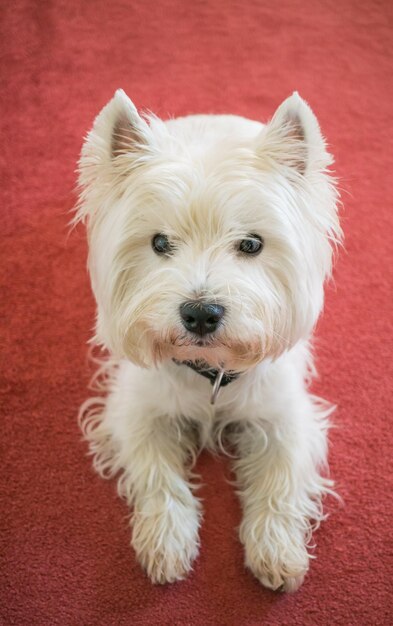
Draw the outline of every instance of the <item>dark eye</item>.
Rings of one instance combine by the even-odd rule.
[[[159,233],[154,235],[152,239],[152,245],[153,249],[157,254],[162,255],[168,254],[172,252],[173,247],[168,238],[165,234]]]
[[[264,242],[260,236],[256,234],[250,234],[247,238],[243,239],[239,242],[238,250],[244,254],[251,255],[258,255],[262,251]]]

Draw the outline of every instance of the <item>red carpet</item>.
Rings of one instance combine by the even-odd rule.
[[[316,0],[246,1],[216,0],[96,1],[58,0],[3,2],[1,36],[2,116],[2,198],[0,224],[1,413],[2,419],[0,486],[1,533],[0,622],[6,626],[215,625],[379,625],[392,623],[392,485],[391,452],[393,448],[391,378],[392,194],[392,3],[387,0]],[[267,592],[244,569],[236,530],[240,517],[237,499],[227,481],[231,473],[227,461],[204,455],[197,466],[203,477],[204,517],[201,554],[189,579],[173,586],[153,587],[139,569],[130,548],[126,506],[116,497],[114,483],[101,481],[93,472],[75,420],[78,407],[85,398],[91,371],[86,362],[86,344],[93,322],[94,308],[85,268],[86,250],[82,228],[67,236],[70,209],[74,202],[74,170],[83,137],[97,112],[121,85],[137,104],[163,116],[202,112],[231,112],[265,120],[295,88],[313,105],[334,153],[343,192],[346,251],[341,253],[318,332],[319,378],[314,390],[339,404],[331,437],[330,464],[345,506],[329,501],[330,518],[317,533],[317,557],[302,589],[294,596]]]

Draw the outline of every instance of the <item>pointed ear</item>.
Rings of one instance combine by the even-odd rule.
[[[82,148],[80,159],[78,164],[79,176],[78,180],[80,193],[76,216],[74,223],[84,219],[88,214],[94,214],[98,206],[102,203],[105,190],[116,188],[115,183],[120,181],[146,154],[152,152],[153,144],[153,135],[149,126],[144,119],[140,117],[134,105],[122,89],[118,89],[109,103],[104,107],[95,120],[92,130],[88,134]]]
[[[258,145],[257,149],[260,156],[268,159],[277,165],[286,166],[302,176],[315,169],[324,169],[333,162],[332,156],[327,153],[324,140],[317,120],[310,107],[295,91],[291,96],[284,101],[276,111],[272,119],[262,130],[257,140]]]
[[[118,89],[111,100],[101,111],[95,120],[92,129],[88,134],[82,149],[80,164],[81,171],[86,166],[107,166],[119,156],[131,153],[137,153],[147,147],[150,141],[150,130],[148,125],[139,115],[135,106],[122,89]]]
[[[122,89],[117,90],[113,99],[108,106],[112,105],[110,113],[112,120],[111,145],[110,146],[112,158],[116,157],[127,152],[136,152],[143,149],[149,142],[149,128],[144,119],[140,117],[135,106]]]

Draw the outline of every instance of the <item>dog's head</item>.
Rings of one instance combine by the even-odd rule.
[[[77,219],[87,219],[89,238],[89,267],[98,307],[96,339],[117,355],[146,366],[168,359],[204,361],[213,366],[240,371],[268,357],[274,358],[311,333],[323,305],[323,284],[331,269],[332,245],[341,238],[336,208],[337,194],[333,180],[326,169],[331,164],[316,118],[306,103],[296,93],[286,100],[266,126],[234,117],[199,116],[163,122],[153,116],[141,117],[125,93],[119,90],[98,117],[84,145],[80,162],[81,195]]]

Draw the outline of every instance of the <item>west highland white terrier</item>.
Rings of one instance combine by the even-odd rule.
[[[120,89],[99,115],[83,146],[80,162],[80,201],[75,220],[87,222],[91,283],[97,303],[96,331],[92,343],[104,347],[110,355],[99,371],[102,394],[87,401],[81,409],[81,424],[98,472],[104,477],[118,476],[118,490],[132,508],[132,543],[139,561],[153,582],[164,583],[184,578],[198,553],[201,509],[192,468],[198,451],[204,447],[230,449],[243,511],[239,537],[245,548],[245,564],[266,588],[294,591],[300,586],[309,567],[311,533],[323,518],[322,499],[333,487],[326,475],[328,417],[333,407],[309,393],[308,384],[314,371],[310,339],[323,305],[323,285],[331,271],[333,250],[342,237],[337,214],[338,192],[328,168],[332,162],[314,114],[297,93],[285,100],[267,125],[232,115],[198,115],[163,121],[152,115],[140,116],[130,99]]]

